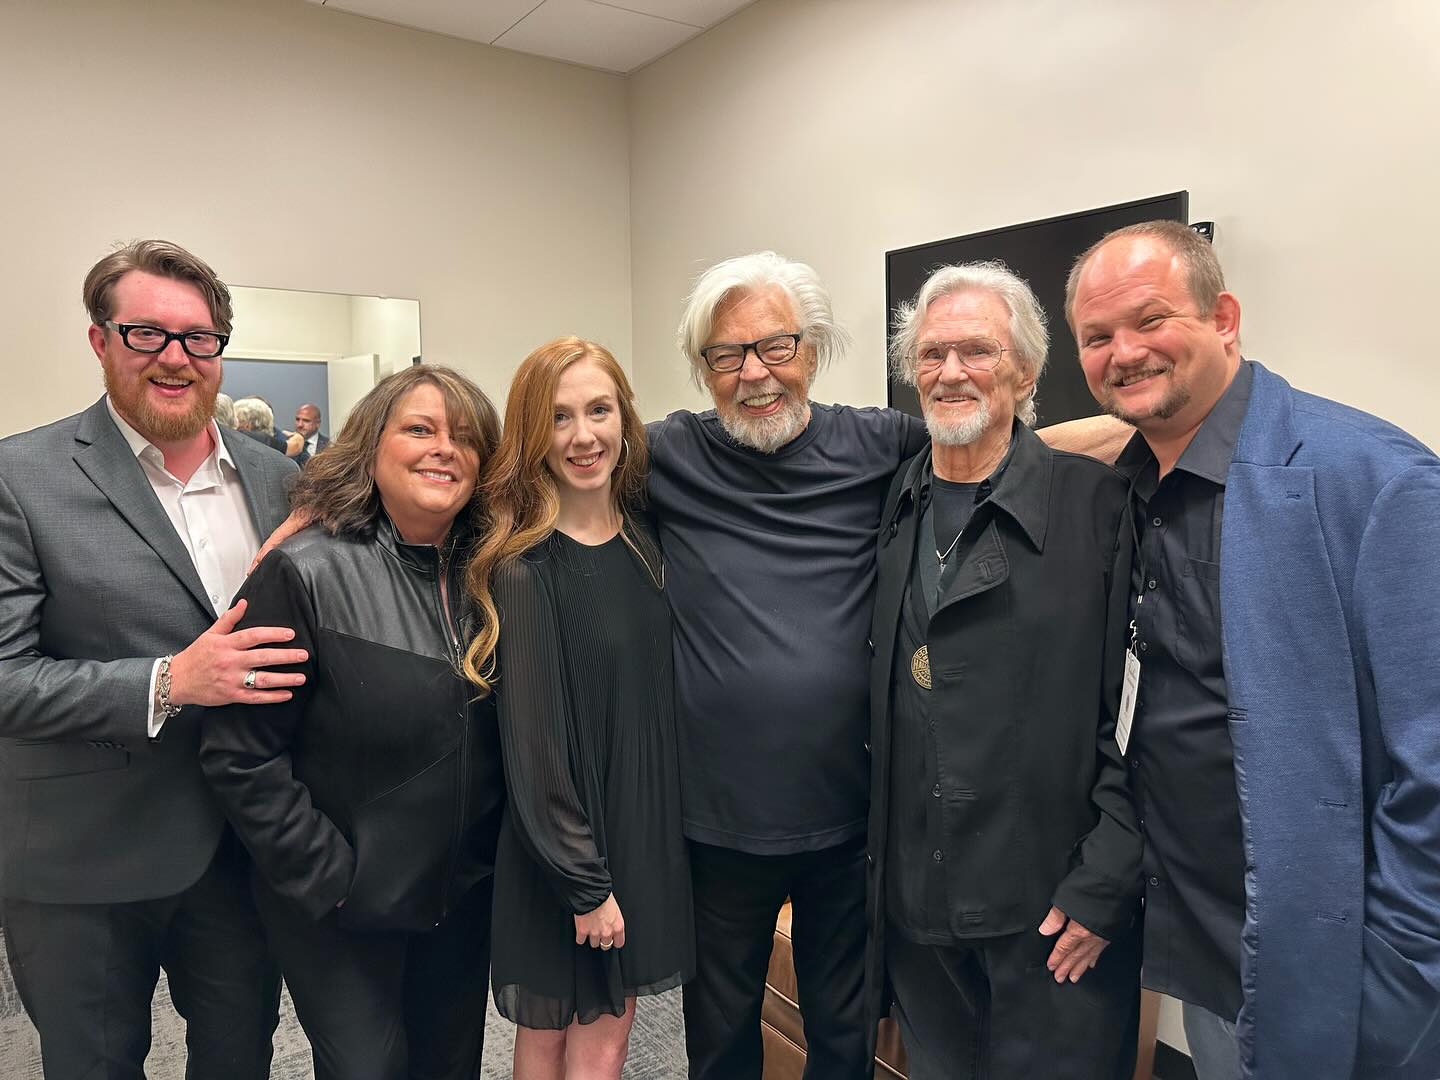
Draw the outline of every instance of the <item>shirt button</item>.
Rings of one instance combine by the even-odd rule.
[[[1158,527],[1162,525],[1162,517],[1157,516],[1152,519],[1152,526]]]
[[[938,849],[933,852],[933,860],[938,863],[943,861],[943,853]]]
[[[1157,583],[1156,579],[1152,578],[1147,582],[1147,587],[1152,590],[1153,590],[1157,587]]]
[[[1160,879],[1156,876],[1151,875],[1148,879],[1148,885],[1152,887],[1158,887],[1160,883]]]
[[[1139,644],[1139,648],[1141,652],[1147,651],[1148,647],[1148,643],[1143,641]]]
[[[212,603],[218,603],[220,599],[219,594],[210,594],[210,598],[212,601]]]
[[[937,784],[932,787],[932,795],[938,798],[941,794],[941,786]]]
[[[203,548],[207,546],[207,538],[201,538],[198,543],[199,547]]]

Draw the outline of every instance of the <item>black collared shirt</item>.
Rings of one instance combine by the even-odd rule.
[[[1222,658],[1219,586],[1220,539],[1226,476],[1250,398],[1254,369],[1245,361],[1169,474],[1160,480],[1156,458],[1138,433],[1115,465],[1131,481],[1138,541],[1131,593],[1141,671],[1135,720],[1128,757],[1144,841],[1144,872],[1146,887],[1143,982],[1148,987],[1201,1006],[1231,1020],[1241,1005],[1240,949],[1244,910],[1244,857]]]
[[[954,579],[954,572],[977,533],[964,530],[978,506],[988,499],[1013,454],[1015,443],[1013,437],[1010,449],[990,477],[975,484],[954,483],[935,476],[930,466],[924,468],[917,497],[922,508],[916,540],[917,550],[902,610],[897,645],[902,659],[892,691],[893,724],[891,750],[890,869],[886,877],[887,913],[895,929],[907,938],[923,944],[950,944],[955,941],[944,864],[945,832],[940,803],[942,790],[933,718],[929,708],[931,691],[921,687],[909,673],[911,658],[926,641],[930,616]]]

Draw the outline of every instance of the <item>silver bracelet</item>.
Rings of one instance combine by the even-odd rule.
[[[160,722],[166,722],[178,715],[181,710],[181,706],[173,703],[170,699],[171,689],[171,664],[173,660],[173,655],[168,655],[160,658],[156,681],[156,704],[160,712]]]

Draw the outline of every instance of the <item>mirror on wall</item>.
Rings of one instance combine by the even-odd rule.
[[[272,406],[277,431],[293,431],[295,412],[302,404],[315,403],[322,411],[320,431],[328,437],[342,426],[353,405],[383,377],[412,363],[421,353],[419,302],[415,300],[231,285],[235,326],[225,353],[222,390],[233,398],[260,396]]]

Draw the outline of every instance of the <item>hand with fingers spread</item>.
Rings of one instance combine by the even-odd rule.
[[[247,600],[241,599],[183,651],[175,655],[170,667],[171,677],[170,700],[177,705],[273,704],[291,699],[290,688],[302,685],[306,678],[301,672],[271,672],[268,668],[304,663],[309,657],[303,649],[263,648],[292,640],[295,632],[287,627],[252,627],[242,630],[235,630],[246,609]]]
[[[1100,955],[1109,944],[1108,940],[1091,931],[1069,917],[1058,908],[1053,906],[1038,929],[1043,936],[1053,936],[1064,928],[1047,961],[1047,967],[1052,972],[1057,983],[1066,981],[1077,982],[1085,972],[1094,967]]]
[[[574,916],[576,945],[588,943],[592,948],[604,950],[623,947],[625,943],[625,931],[623,915],[612,892],[601,905],[589,913]]]
[[[294,510],[266,539],[259,549],[247,570],[247,574],[253,572],[270,552],[276,548],[285,540],[311,525],[311,515],[303,510]]]

